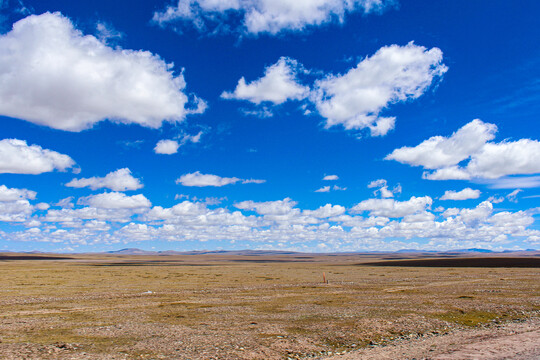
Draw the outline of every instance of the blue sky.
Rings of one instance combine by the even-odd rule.
[[[2,0],[0,8],[0,250],[85,252],[134,247],[159,250],[242,249],[289,249],[309,252],[417,249],[440,250],[477,247],[497,250],[540,248],[540,124],[540,52],[537,16],[540,6],[536,1],[447,2],[372,0],[272,0],[171,0],[154,2],[39,0]]]

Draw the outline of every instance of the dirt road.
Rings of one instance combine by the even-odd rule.
[[[472,360],[500,360],[504,359],[521,360],[540,360],[540,319],[536,318],[525,322],[516,322],[485,329],[457,330],[447,334],[434,334],[404,341],[400,341],[384,346],[373,346],[369,348],[330,357],[329,360],[347,360],[360,359],[365,360],[416,359],[445,360],[461,360],[465,359]]]

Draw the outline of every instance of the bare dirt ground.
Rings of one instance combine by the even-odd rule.
[[[432,261],[427,266],[404,263],[394,266],[381,266],[380,262],[397,256],[371,255],[310,256],[306,255],[254,256],[201,255],[179,256],[123,256],[83,255],[64,260],[54,257],[37,260],[25,256],[14,259],[9,254],[0,259],[0,359],[329,359],[516,359],[525,360],[539,359],[540,329],[540,258],[534,253],[525,261],[506,256],[504,260],[485,260],[485,256],[449,263],[447,255],[442,268]],[[323,272],[330,283],[322,283]]]
[[[526,321],[512,322],[487,328],[475,329],[462,329],[453,331],[446,334],[428,334],[414,339],[397,341],[384,346],[373,346],[346,354],[329,357],[328,360],[351,360],[355,359],[376,360],[411,359],[454,360],[472,359],[485,360],[535,360],[540,359],[540,319],[534,318]]]

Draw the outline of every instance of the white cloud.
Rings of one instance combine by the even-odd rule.
[[[25,189],[9,188],[4,185],[0,185],[0,202],[8,202],[20,200],[29,200],[27,199],[33,200],[36,198],[37,192]]]
[[[7,222],[21,222],[26,221],[33,212],[33,208],[28,200],[34,200],[36,197],[36,192],[25,189],[9,188],[4,185],[0,185],[0,221]]]
[[[191,135],[187,134],[183,136],[181,140],[181,144],[184,144],[190,142],[195,143],[199,143],[201,138],[203,134],[203,131],[199,131],[197,134],[193,135]]]
[[[439,199],[441,200],[462,200],[475,199],[479,198],[479,197],[481,193],[479,190],[474,190],[470,188],[466,188],[460,191],[453,191],[451,190],[445,191],[444,195]]]
[[[162,26],[172,23],[183,25],[187,24],[202,32],[210,33],[236,31],[245,32],[254,35],[265,33],[274,35],[283,31],[301,31],[310,26],[318,26],[334,21],[343,22],[347,14],[358,12],[369,13],[382,11],[388,7],[394,6],[395,0],[313,0],[307,1],[275,0],[179,0],[177,6],[169,6],[163,11],[154,13],[153,21]]]
[[[477,153],[476,152],[467,166],[467,171],[475,177],[479,177],[493,179],[508,175],[520,174],[533,174],[540,173],[540,141],[527,139],[521,139],[514,142],[488,143]]]
[[[210,174],[203,174],[198,171],[194,173],[185,174],[176,180],[176,184],[182,184],[183,186],[200,187],[212,186],[215,187],[220,187],[231,184],[235,184],[239,182],[243,184],[248,184],[250,183],[261,184],[267,181],[266,180],[254,179],[242,179],[235,177],[227,178],[229,177],[221,177],[216,175]]]
[[[351,212],[356,213],[360,213],[368,210],[371,216],[381,216],[393,218],[397,218],[425,211],[425,209],[430,207],[432,204],[432,200],[429,196],[419,197],[413,197],[406,201],[397,201],[393,199],[369,199],[363,201],[351,208]]]
[[[318,218],[326,218],[338,216],[344,214],[346,210],[345,207],[338,205],[327,204],[315,210],[305,210],[304,209],[303,214],[307,216],[312,216]]]
[[[184,92],[185,82],[182,74],[174,75],[172,64],[167,64],[158,56],[146,51],[125,50],[120,48],[112,48],[91,35],[84,35],[74,27],[71,21],[59,13],[46,13],[41,15],[32,15],[15,23],[12,31],[0,37],[0,114],[67,131],[80,131],[91,127],[96,123],[107,119],[123,123],[133,123],[152,128],[159,128],[163,121],[182,121],[187,113],[204,111],[205,103],[195,98],[197,109],[187,110],[188,97]]]
[[[316,192],[322,193],[325,192],[330,192],[331,188],[330,186],[324,186],[316,190],[314,191]]]
[[[38,210],[48,210],[50,207],[50,205],[46,203],[42,202],[37,204],[36,203],[35,208]]]
[[[142,194],[128,196],[123,193],[115,192],[107,192],[105,193],[83,197],[78,200],[78,204],[88,205],[94,208],[101,209],[130,209],[149,208],[151,205],[150,201]]]
[[[49,210],[44,215],[35,211],[26,199],[0,203],[0,220],[20,223],[30,230],[0,231],[0,236],[7,241],[33,241],[88,245],[101,244],[118,244],[130,242],[159,240],[172,242],[217,240],[246,242],[254,248],[285,248],[300,251],[313,251],[321,243],[327,251],[396,250],[407,248],[438,250],[479,247],[502,250],[514,241],[539,241],[540,230],[528,227],[533,225],[538,209],[514,212],[508,211],[496,212],[490,202],[485,201],[472,208],[453,208],[445,210],[443,218],[429,210],[430,197],[412,198],[408,201],[398,202],[392,199],[370,199],[363,203],[359,212],[369,211],[371,214],[354,214],[353,208],[347,212],[342,205],[327,204],[313,210],[298,208],[296,202],[289,198],[283,200],[259,202],[248,200],[234,205],[236,209],[232,211],[225,207],[216,207],[203,202],[185,201],[168,208],[157,206],[151,208],[149,202],[143,195],[128,197],[121,193],[107,193],[79,199],[79,204],[85,203],[88,207],[71,209]],[[375,212],[394,217],[373,216]]]
[[[438,169],[432,172],[425,172],[422,174],[422,178],[430,180],[471,180],[471,175],[466,170],[457,166],[452,166],[446,168]]]
[[[301,67],[296,60],[284,57],[281,57],[277,63],[266,68],[264,77],[247,84],[243,76],[239,81],[234,92],[223,92],[221,97],[226,99],[246,100],[258,105],[262,102],[270,102],[277,105],[285,102],[288,100],[300,100],[306,97],[309,92],[309,88],[301,85],[296,78],[297,71],[301,71]]]
[[[373,192],[376,197],[378,193],[383,198],[388,198],[393,197],[395,193],[401,193],[402,189],[400,184],[398,184],[391,190],[388,189],[387,181],[384,179],[379,179],[373,181],[368,184],[368,188],[378,188]]]
[[[171,140],[160,140],[156,145],[153,151],[157,154],[167,154],[169,155],[177,153],[180,146],[180,145],[177,141]]]
[[[450,180],[495,179],[510,175],[523,175],[540,173],[540,164],[537,160],[540,156],[540,142],[536,140],[522,139],[513,142],[505,141],[498,143],[488,142],[494,138],[497,129],[496,125],[485,123],[477,119],[464,126],[449,137],[434,136],[415,147],[403,147],[395,150],[384,158],[388,160],[395,160],[409,165],[418,166],[435,171],[429,172],[424,172],[423,177],[432,180]],[[469,160],[466,165],[460,166],[461,161]],[[509,180],[501,180],[500,183],[514,181],[510,178]],[[493,181],[494,187],[498,187],[497,181]],[[517,177],[515,181],[520,181]]]
[[[509,225],[516,226],[521,226],[523,227],[531,225],[534,223],[534,219],[531,215],[524,211],[519,211],[514,213],[505,211],[506,212],[500,212],[495,214],[488,219],[488,222],[493,224],[499,227],[503,228]]]
[[[98,22],[96,25],[97,34],[99,39],[104,43],[114,43],[124,37],[124,34],[115,29],[111,24],[104,22]]]
[[[341,187],[336,185],[332,186],[332,187],[328,185],[329,186],[324,186],[316,190],[315,191],[315,192],[324,193],[332,191],[343,191],[347,190],[347,187]]]
[[[475,208],[471,209],[461,209],[459,212],[459,218],[466,224],[471,225],[475,225],[481,222],[486,220],[491,214],[493,210],[493,205],[489,201],[485,201],[481,203]]]
[[[260,179],[244,179],[243,181],[242,179],[242,184],[252,184],[250,183],[258,184],[262,184],[266,182],[266,180]]]
[[[139,180],[131,175],[131,171],[127,168],[122,168],[108,174],[104,177],[96,177],[77,179],[73,179],[64,186],[78,188],[88,187],[94,190],[104,188],[110,189],[114,191],[121,191],[136,190],[142,188],[143,186]]]
[[[259,215],[285,215],[291,212],[293,208],[297,205],[297,202],[293,201],[289,198],[284,198],[286,199],[276,201],[260,202],[255,202],[250,200],[234,204],[236,208],[244,210],[252,210],[256,211]]]
[[[60,207],[64,209],[73,208],[74,206],[73,202],[74,198],[75,197],[69,196],[71,197],[64,198],[58,201],[54,206],[56,206]]]
[[[523,191],[522,189],[517,189],[513,191],[506,195],[506,197],[509,201],[513,202],[517,202],[517,196],[520,192],[524,192]]]
[[[498,179],[488,181],[491,188],[498,189],[506,189],[527,188],[531,188],[540,187],[540,176],[523,176],[521,177],[505,177]]]
[[[494,204],[502,203],[505,199],[504,197],[495,196],[491,196],[486,200]]]
[[[204,214],[208,211],[205,203],[199,202],[182,201],[184,202],[175,205],[171,208],[165,208],[158,206],[156,206],[150,210],[150,211],[147,215],[148,218],[153,220],[164,219],[171,219],[178,216],[199,216]]]
[[[201,138],[203,134],[203,131],[199,131],[197,134],[193,135],[186,134],[181,137],[179,141],[173,140],[165,140],[165,139],[158,141],[153,151],[158,154],[168,154],[168,155],[177,153],[180,146],[190,142],[193,143],[199,143]]]
[[[477,152],[484,146],[487,141],[494,139],[497,128],[494,124],[485,123],[478,119],[476,119],[461,128],[449,137],[437,136],[432,137],[418,145],[414,147],[404,147],[394,150],[391,154],[387,155],[385,159],[390,160],[394,160],[414,166],[421,166],[427,169],[432,169],[447,168],[457,164],[466,159],[472,154]]]
[[[33,174],[35,175],[56,170],[63,171],[74,166],[75,162],[68,156],[51,150],[45,149],[37,145],[27,145],[26,141],[15,139],[4,139],[0,141],[0,173]]]
[[[75,228],[81,228],[86,220],[95,221],[118,222],[124,223],[129,221],[133,215],[145,212],[149,207],[137,207],[133,208],[128,206],[123,208],[119,207],[115,208],[108,208],[86,207],[73,209],[64,208],[59,210],[49,209],[44,217],[40,218],[43,222],[54,223],[61,223],[62,227]],[[83,198],[79,200],[79,205],[86,200]],[[69,235],[75,235],[74,231],[70,230]],[[94,239],[88,239],[92,241],[97,241]],[[86,234],[89,235],[96,235],[94,234]]]
[[[264,118],[269,118],[274,116],[274,114],[272,110],[266,106],[261,106],[261,108],[252,110],[243,108],[239,110],[246,116],[252,116],[263,119]]]
[[[20,200],[4,202],[0,202],[0,222],[22,222],[27,220],[32,213],[33,209],[32,205],[30,204],[28,200],[24,199],[25,200]]]
[[[235,177],[230,178],[209,174],[203,174],[198,171],[194,173],[185,174],[176,180],[177,185],[179,183],[184,186],[203,187],[209,186],[218,187],[236,183],[242,180]]]
[[[458,215],[460,210],[457,208],[449,208],[445,210],[444,211],[442,215],[445,217],[450,217]]]
[[[387,181],[384,179],[377,179],[379,180],[374,180],[369,183],[367,187],[369,188],[380,187],[387,186]]]
[[[327,175],[323,177],[323,180],[328,181],[334,181],[339,179],[340,178],[336,175]]]
[[[421,96],[433,82],[435,78],[442,76],[447,70],[446,66],[442,64],[442,53],[440,49],[434,48],[428,50],[424,47],[415,45],[411,42],[405,46],[392,45],[381,48],[374,55],[363,60],[355,67],[343,75],[330,75],[326,78],[315,82],[314,89],[311,97],[318,111],[326,120],[326,127],[341,125],[348,130],[370,128],[372,136],[382,136],[394,127],[395,117],[379,117],[380,113],[391,104],[417,98]]]

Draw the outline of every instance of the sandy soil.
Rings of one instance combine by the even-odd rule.
[[[407,258],[402,254],[390,261],[400,261],[401,266],[366,265],[388,260],[389,255],[251,256],[119,256],[87,255],[65,260],[17,255],[18,260],[2,260],[0,255],[0,359],[93,359],[137,359],[214,360],[399,359],[418,360],[497,359],[540,360],[540,266],[523,262],[520,258],[493,258],[469,257],[464,260],[441,257],[444,267],[429,259],[418,262],[417,255]],[[497,267],[508,264],[511,260],[514,267]],[[330,283],[322,283],[322,273]]]
[[[328,360],[351,360],[355,359],[370,360],[402,359],[459,360],[468,359],[473,360],[500,360],[504,359],[521,360],[540,360],[540,318],[535,318],[524,322],[518,322],[506,324],[484,329],[455,330],[447,334],[431,334],[410,340],[400,341],[384,346],[375,345],[369,348],[329,357]]]

